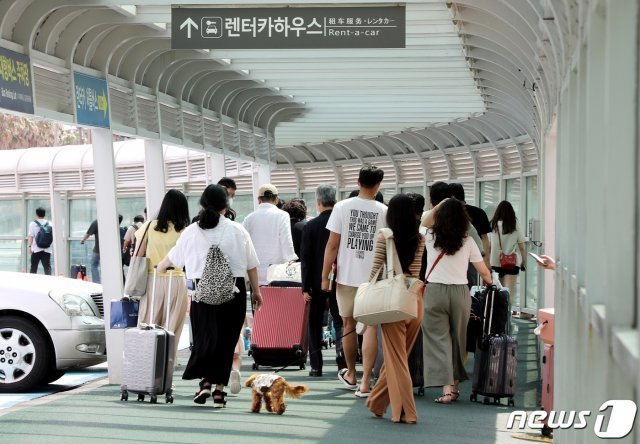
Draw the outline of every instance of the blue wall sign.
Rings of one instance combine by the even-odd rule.
[[[107,94],[108,88],[106,80],[84,74],[74,71],[75,97],[76,120],[78,124],[81,124],[106,128],[110,128],[108,96]]]
[[[0,108],[2,108],[30,114],[34,114],[33,92],[31,78],[30,60],[28,56],[0,47]]]

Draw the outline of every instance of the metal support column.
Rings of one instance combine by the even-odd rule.
[[[165,194],[164,154],[161,140],[145,140],[145,158],[144,162],[145,178],[145,190],[147,213],[149,219],[153,219],[156,217]]]
[[[258,194],[258,190],[260,186],[271,182],[270,173],[270,166],[261,164],[253,164],[253,171],[252,176],[253,186],[254,210],[258,204],[257,200]]]
[[[59,191],[55,191],[51,190],[50,196],[51,208],[51,221],[53,228],[53,262],[52,266],[54,275],[65,275],[69,272],[68,253],[68,246],[66,242],[65,235],[68,231],[68,227],[65,226],[65,221],[69,219],[64,215],[64,198]]]
[[[117,207],[117,197],[115,163],[113,148],[112,135],[110,130],[94,128],[92,132],[93,156],[95,175],[95,185],[97,216],[100,238],[100,254],[101,278],[103,289],[104,311],[106,321],[110,318],[110,300],[122,298],[123,282],[119,227]],[[113,384],[119,384],[121,377],[123,334],[123,330],[111,330],[107,321],[105,325],[109,363],[109,381]]]
[[[210,153],[208,158],[209,166],[209,175],[210,183],[216,184],[221,178],[226,176],[225,159],[224,154],[216,153]]]

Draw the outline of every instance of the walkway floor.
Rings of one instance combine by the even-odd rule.
[[[461,386],[461,399],[454,405],[437,405],[432,400],[440,393],[438,388],[426,389],[426,396],[417,398],[419,421],[417,425],[394,424],[387,418],[382,420],[373,418],[364,406],[364,401],[355,397],[353,392],[344,390],[337,379],[333,348],[325,351],[325,377],[309,378],[306,371],[288,370],[281,372],[290,382],[307,384],[311,390],[302,399],[289,400],[287,412],[282,416],[265,413],[250,414],[250,391],[244,387],[238,396],[230,396],[226,409],[214,410],[211,403],[204,406],[194,405],[192,399],[196,383],[180,379],[182,368],[177,368],[175,404],[156,404],[119,401],[119,387],[106,384],[106,379],[90,383],[75,390],[24,403],[7,411],[0,418],[3,431],[0,435],[0,442],[27,444],[32,443],[204,443],[216,442],[251,443],[315,442],[334,443],[404,442],[499,443],[514,442],[513,431],[506,430],[507,417],[513,408],[469,402],[471,385],[468,381]],[[518,327],[519,355],[516,409],[534,410],[539,402],[539,375],[536,339],[532,332],[535,323],[515,320]],[[251,375],[251,358],[244,357],[243,376]],[[474,359],[469,359],[468,368],[472,369]],[[186,361],[183,352],[180,361],[183,365]]]

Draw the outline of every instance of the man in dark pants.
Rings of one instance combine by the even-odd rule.
[[[335,285],[328,293],[321,290],[321,281],[325,249],[330,233],[325,227],[336,201],[336,188],[331,185],[319,185],[316,191],[316,201],[318,216],[310,221],[304,226],[301,245],[301,267],[303,295],[306,301],[310,302],[309,327],[309,348],[311,368],[309,376],[322,376],[322,370],[323,362],[322,358],[323,318],[327,300],[329,300],[329,305],[336,333],[336,359],[339,369],[346,368],[346,364],[342,350],[342,319],[339,313],[336,300]]]
[[[36,209],[36,219],[30,223],[28,230],[28,252],[31,256],[31,260],[30,273],[36,274],[38,269],[39,264],[41,261],[46,275],[51,275],[52,271],[50,259],[51,257],[51,246],[38,245],[36,239],[41,228],[44,227],[51,232],[50,223],[45,219],[46,211],[44,208],[40,207]]]

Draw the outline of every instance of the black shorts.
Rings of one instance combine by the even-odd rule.
[[[507,269],[499,267],[491,266],[492,270],[498,273],[498,275],[500,278],[506,275],[518,275],[520,271],[520,267],[516,267],[509,269]]]

